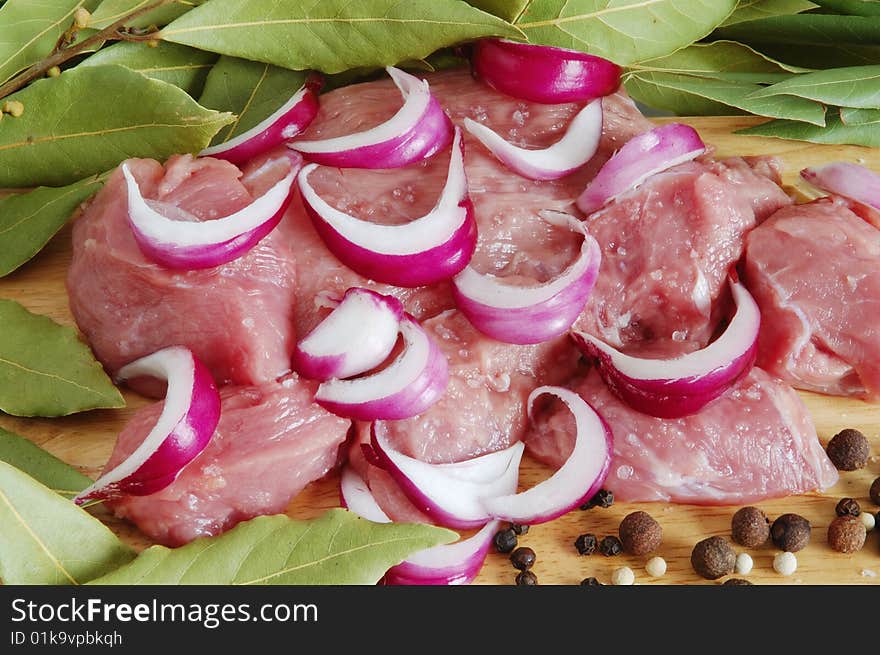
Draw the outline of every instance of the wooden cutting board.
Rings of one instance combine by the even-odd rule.
[[[533,527],[519,542],[536,550],[537,562],[533,569],[541,584],[576,584],[591,575],[608,584],[615,567],[628,566],[635,572],[637,584],[704,582],[692,571],[689,558],[694,543],[710,535],[729,535],[730,519],[737,507],[704,507],[655,504],[615,504],[612,508],[573,512],[550,523]],[[880,529],[870,534],[865,549],[853,555],[836,554],[826,544],[826,528],[835,515],[834,508],[840,497],[853,497],[875,514],[880,508],[871,505],[867,491],[872,480],[880,475],[880,405],[803,393],[803,397],[815,421],[823,444],[842,427],[860,428],[871,439],[873,456],[867,469],[842,474],[840,482],[827,492],[760,503],[771,519],[787,511],[802,514],[813,523],[813,536],[809,546],[798,554],[798,571],[787,579],[772,571],[772,560],[777,551],[770,547],[749,551],[756,565],[748,578],[756,584],[880,584]],[[93,477],[98,475],[112,449],[116,436],[132,413],[147,402],[128,391],[126,409],[99,411],[58,419],[17,419],[0,414],[0,426],[21,434]],[[806,143],[732,135],[734,130],[757,122],[752,118],[701,118],[685,120],[698,129],[706,141],[716,145],[718,156],[770,154],[780,155],[786,163],[785,183],[793,184],[801,167],[834,160],[852,161],[880,169],[880,150],[849,146],[819,146]],[[63,324],[74,325],[67,304],[64,280],[70,256],[70,228],[63,230],[38,257],[7,278],[0,279],[0,298],[15,299],[34,312],[48,315]],[[658,553],[669,563],[666,576],[652,580],[644,570],[647,557],[578,557],[572,542],[585,531],[601,536],[617,533],[619,522],[626,514],[637,509],[646,510],[663,525],[663,543]],[[295,518],[311,518],[338,504],[337,479],[335,475],[312,485],[291,504],[288,513]],[[512,584],[516,573],[505,556],[492,552],[476,582],[490,584]],[[98,510],[98,514],[125,540],[140,548],[150,543],[134,528]],[[527,459],[523,466],[523,483],[529,485],[549,475],[549,469]]]

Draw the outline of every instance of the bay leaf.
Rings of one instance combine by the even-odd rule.
[[[827,117],[826,126],[822,128],[802,122],[782,120],[775,120],[759,125],[737,130],[738,134],[779,138],[804,141],[821,144],[848,144],[872,147],[880,147],[880,132],[875,125],[870,124],[856,125],[847,125],[842,122],[838,113],[830,111]]]
[[[522,38],[521,32],[504,20],[481,11],[460,0],[358,0],[213,0],[181,16],[162,31],[162,39],[211,51],[298,70],[315,69],[331,74],[357,67],[393,65],[406,60],[421,59],[440,48],[487,36]]]
[[[468,4],[499,17],[511,23],[515,22],[532,2],[532,0],[467,0]]]
[[[750,95],[762,88],[758,85],[732,81],[693,77],[684,75],[645,71],[628,74],[627,89],[632,91],[635,99],[646,104],[678,113],[682,110],[681,106],[658,106],[658,102],[664,103],[663,96],[650,97],[647,92],[647,86],[686,94],[753,114],[775,118],[782,118],[808,122],[817,125],[824,125],[825,117],[825,107],[815,102],[791,96],[754,97]],[[718,114],[712,105],[706,105],[702,113]],[[633,79],[639,80],[635,86],[629,82]],[[694,105],[689,105],[690,109],[696,109]]]
[[[43,187],[24,193],[8,196],[0,200],[0,277],[7,275],[31,259],[70,218],[78,206],[101,187],[102,177],[94,176],[64,187]]]
[[[62,416],[97,408],[114,408],[124,406],[124,400],[86,345],[81,342],[73,329],[59,325],[47,317],[30,313],[18,303],[10,300],[0,299],[0,325],[3,331],[0,341],[0,410],[15,416]]]
[[[758,46],[760,51],[777,60],[790,63],[797,62],[798,65],[813,69],[841,68],[849,66],[872,65],[880,61],[880,46],[843,44],[827,45],[802,45],[762,43]]]
[[[224,142],[254,127],[284,104],[303,85],[307,74],[301,71],[294,71],[260,62],[250,61],[234,57],[222,56],[210,72],[199,100],[202,106],[235,114],[235,120],[220,130],[213,140],[213,144]]]
[[[37,3],[33,0],[8,0],[0,9],[0,82],[5,81],[20,71],[45,58],[52,50],[61,36],[73,23],[73,15],[80,6],[90,10],[97,4],[97,0],[41,0]]]
[[[808,0],[740,0],[734,12],[723,22],[722,26],[731,25],[736,23],[778,15],[794,14],[816,8],[817,4]]]
[[[783,95],[795,96],[833,105],[860,108],[875,108],[880,106],[880,65],[874,65],[823,70],[795,76],[752,93],[750,98],[755,99]]]
[[[154,0],[103,0],[92,15],[90,26],[101,29],[109,26],[133,12],[156,1]],[[145,13],[125,24],[131,27],[148,27],[152,25],[161,26],[166,25],[196,6],[202,4],[208,0],[176,0],[173,3]]]
[[[517,25],[527,36],[530,42],[584,51],[607,58],[621,65],[628,65],[669,54],[706,36],[729,15],[736,5],[736,0],[542,0],[532,2],[517,21]]]
[[[68,500],[60,496],[15,467],[0,461],[0,578],[6,585],[25,584],[80,584],[110,572],[127,563],[135,557],[134,551],[123,543],[101,522]]]
[[[874,108],[870,109],[866,109],[842,107],[840,111],[841,122],[846,125],[875,125],[880,123],[880,109]]]
[[[142,42],[122,42],[104,48],[82,62],[79,66],[89,66],[118,64],[147,76],[173,85],[184,90],[191,96],[196,97],[201,93],[208,75],[217,58],[216,54],[172,43],[161,42],[154,48]]]
[[[111,585],[150,584],[221,584],[244,585],[267,584],[304,585],[371,585],[377,583],[388,569],[420,550],[457,540],[455,532],[427,525],[407,524],[377,524],[362,519],[347,510],[334,509],[311,521],[297,521],[283,515],[259,517],[243,523],[220,536],[199,539],[179,548],[171,549],[161,546],[154,546],[142,551],[135,561],[89,583]]]
[[[880,3],[875,0],[814,0],[816,4],[833,13],[863,16],[880,16]]]
[[[53,492],[70,499],[94,482],[75,468],[55,457],[26,438],[0,428],[0,460],[16,468],[47,487]]]
[[[775,16],[743,22],[720,28],[715,33],[715,37],[750,43],[821,45],[836,46],[842,44],[856,44],[873,45],[880,41],[880,16],[876,17],[842,16],[830,14],[803,13],[793,15]]]
[[[9,97],[23,102],[25,110],[21,118],[4,120],[0,135],[0,187],[21,187],[41,185],[60,186],[112,168],[128,156],[164,159],[174,153],[197,152],[204,148],[219,129],[232,120],[232,116],[203,108],[181,89],[158,80],[151,79],[121,66],[78,66],[64,72],[60,77],[41,80]]]

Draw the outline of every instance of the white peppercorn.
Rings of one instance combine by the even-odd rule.
[[[664,558],[656,556],[648,560],[646,564],[646,572],[652,577],[662,577],[667,572],[667,564]]]
[[[628,567],[621,567],[614,570],[612,574],[612,584],[616,586],[622,586],[633,585],[635,580],[634,572]]]
[[[793,552],[783,552],[775,555],[773,562],[773,569],[782,576],[791,576],[797,569],[797,559]]]
[[[736,558],[734,570],[737,575],[747,575],[753,570],[753,559],[748,553],[739,553]]]

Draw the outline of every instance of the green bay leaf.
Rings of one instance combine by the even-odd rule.
[[[257,125],[284,104],[303,85],[307,74],[301,71],[295,71],[259,62],[249,61],[234,57],[222,56],[209,74],[199,101],[202,106],[235,114],[235,120],[220,130],[212,143],[220,143],[235,137]]]
[[[115,570],[135,558],[135,552],[123,543],[97,519],[13,466],[0,460],[0,578],[6,585],[25,584],[81,584]]]
[[[847,144],[871,147],[880,147],[880,130],[874,124],[846,125],[841,120],[839,114],[829,112],[826,124],[824,128],[797,121],[775,120],[759,125],[737,130],[738,134],[779,138],[804,141],[821,144]]]
[[[880,3],[876,0],[814,0],[816,4],[827,10],[840,14],[845,14],[863,16],[880,16]]]
[[[842,44],[854,44],[873,45],[880,42],[880,17],[843,16],[828,14],[803,13],[794,15],[774,16],[756,20],[746,21],[718,29],[715,33],[715,37],[750,43],[820,45],[836,46]]]
[[[839,68],[851,66],[872,65],[880,61],[880,46],[843,44],[827,45],[808,45],[763,43],[758,46],[761,52],[777,60],[800,65],[810,69],[820,69]]]
[[[15,301],[0,299],[0,324],[3,330],[0,342],[0,411],[17,416],[62,416],[97,408],[114,408],[124,406],[124,400],[86,345],[79,340],[74,330],[60,325],[46,317],[30,313]]]
[[[150,78],[166,82],[184,90],[191,96],[196,97],[201,93],[208,75],[217,58],[216,54],[172,43],[161,42],[154,48],[142,42],[123,42],[102,49],[82,62],[79,66],[113,65],[117,64],[138,72]]]
[[[842,107],[840,113],[841,122],[845,125],[875,125],[880,123],[880,109],[875,108],[871,109],[866,109]]]
[[[510,22],[515,22],[532,2],[532,0],[467,0],[469,4],[482,10],[504,19]]]
[[[36,255],[51,238],[68,220],[78,206],[101,187],[102,177],[91,177],[64,187],[41,187],[29,192],[8,196],[0,200],[0,278],[15,270]]]
[[[315,69],[331,74],[358,67],[395,65],[402,61],[422,59],[437,49],[487,36],[523,38],[519,30],[497,17],[481,11],[459,0],[360,0],[212,0],[182,16],[162,31],[162,39],[211,51],[298,70]]]
[[[11,96],[23,103],[25,110],[21,118],[5,120],[0,131],[0,187],[61,186],[110,169],[129,156],[164,159],[174,153],[197,152],[204,148],[220,128],[232,120],[232,116],[203,108],[178,87],[147,77],[121,66],[77,66],[58,77],[41,80]]]
[[[817,4],[806,0],[740,0],[735,10],[724,22],[722,26],[730,25],[741,22],[779,15],[794,14],[816,8]]]
[[[302,585],[372,585],[379,581],[386,571],[417,551],[453,541],[457,538],[454,532],[428,525],[406,524],[379,524],[366,521],[345,510],[336,509],[310,521],[298,521],[282,515],[259,517],[240,524],[228,532],[215,537],[199,539],[175,550],[156,545],[145,550],[131,563],[90,583],[107,585],[158,584],[220,584],[243,585],[266,584]]]
[[[22,471],[57,494],[71,498],[94,482],[75,468],[55,457],[26,438],[0,428],[0,460]]]
[[[859,108],[873,108],[880,107],[880,65],[874,65],[823,70],[796,76],[764,88],[752,94],[749,98],[767,98],[772,96],[787,95],[805,98],[831,105]]]
[[[729,15],[736,5],[736,0],[534,0],[518,19],[517,24],[532,42],[584,51],[607,58],[621,65],[628,65],[669,54],[706,36]]]
[[[156,0],[103,0],[94,12],[89,25],[100,30],[109,26],[135,11],[151,4]],[[208,0],[176,0],[168,5],[149,11],[126,23],[127,26],[135,27],[164,26],[192,9]]]

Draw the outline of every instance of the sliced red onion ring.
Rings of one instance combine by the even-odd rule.
[[[566,132],[556,143],[545,149],[527,149],[518,147],[508,142],[491,129],[469,118],[465,118],[464,127],[488,149],[497,158],[514,172],[533,180],[552,180],[567,176],[587,163],[595,154],[598,148],[602,132],[603,116],[601,101],[596,100],[589,103],[575,115]]]
[[[208,156],[227,160],[237,165],[241,164],[299,134],[312,122],[318,111],[318,94],[323,83],[322,77],[315,75],[310,75],[303,86],[299,88],[292,97],[271,115],[249,130],[225,142],[202,150],[199,156]]]
[[[125,163],[121,167],[127,186],[129,223],[136,241],[146,257],[167,268],[188,270],[215,267],[238,258],[247,252],[274,229],[280,221],[292,197],[291,190],[300,166],[292,158],[290,172],[265,193],[246,207],[226,217],[204,221],[170,219],[157,210],[163,203],[145,200],[141,194],[138,184]],[[175,208],[168,208],[170,213],[185,213]]]
[[[481,274],[469,266],[454,278],[454,296],[457,307],[479,331],[499,341],[515,344],[530,344],[543,342],[565,333],[583,311],[597,279],[601,258],[601,251],[597,242],[586,230],[581,221],[560,212],[540,212],[541,218],[558,225],[563,222],[573,230],[583,234],[584,239],[579,256],[562,274],[549,282],[533,286],[523,287],[505,284],[503,278]]]
[[[505,94],[526,100],[547,104],[588,101],[613,93],[619,87],[621,70],[617,65],[603,58],[568,49],[514,42],[509,40],[483,39],[475,44],[473,63],[475,73],[491,86]]]
[[[76,503],[125,495],[147,495],[157,492],[172,483],[183,469],[204,450],[213,435],[220,416],[220,400],[216,385],[209,371],[187,348],[176,346],[163,349],[120,368],[118,375],[120,380],[146,376],[167,380],[168,388],[162,412],[154,427],[133,453],[112,469],[102,474],[97,480],[74,499]]]
[[[411,417],[421,413],[436,402],[444,394],[448,381],[448,362],[436,343],[412,316],[404,315],[399,324],[399,331],[403,338],[403,350],[386,368],[371,375],[347,380],[331,379],[320,385],[315,396],[315,401],[330,412],[346,418],[368,421],[379,419],[397,420]]]
[[[833,162],[822,166],[805,168],[800,173],[801,177],[812,185],[824,191],[844,197],[880,210],[880,175],[863,166],[847,162]]]
[[[638,186],[649,177],[674,166],[694,159],[705,152],[706,146],[695,129],[683,124],[671,123],[656,128],[632,138],[606,162],[578,199],[577,204],[580,210],[586,214],[590,214],[621,194]]]
[[[441,525],[453,528],[470,528],[480,526],[492,518],[480,501],[484,498],[515,492],[518,481],[519,466],[524,446],[521,442],[506,449],[454,464],[429,464],[405,455],[394,449],[387,441],[386,427],[380,420],[372,425],[372,446],[383,467],[391,474],[402,490],[416,507]]]
[[[292,358],[293,369],[302,376],[322,381],[332,378],[346,378],[361,374],[378,366],[389,356],[397,340],[399,324],[404,312],[401,302],[392,296],[382,295],[367,289],[355,287],[347,290],[340,304],[297,345]]]
[[[574,447],[568,459],[550,478],[523,492],[483,498],[482,503],[489,514],[499,519],[521,523],[534,524],[548,521],[560,516],[589,499],[596,493],[604,482],[609,470],[613,448],[613,437],[610,429],[603,419],[590,405],[574,392],[560,387],[543,386],[533,390],[528,399],[528,410],[531,417],[534,400],[542,394],[554,395],[567,405],[574,416],[576,424],[576,437]]]
[[[575,342],[587,354],[598,359],[600,372],[611,390],[629,405],[641,412],[663,418],[676,418],[695,413],[723,393],[750,370],[755,360],[760,322],[760,313],[757,304],[742,284],[731,279],[730,284],[737,309],[724,333],[703,349],[677,358],[664,360],[637,358],[622,353],[592,336],[581,332],[572,332]]]
[[[500,524],[498,521],[490,521],[476,534],[453,544],[438,546],[418,552],[402,563],[389,570],[385,577],[386,584],[403,585],[457,585],[470,583],[479,573]],[[341,474],[340,493],[343,506],[365,519],[379,523],[392,522],[379,506],[365,481],[350,467],[346,467]]]
[[[368,279],[404,287],[414,287],[432,284],[453,277],[467,265],[476,247],[477,231],[472,204],[468,195],[461,145],[461,135],[456,127],[446,183],[436,205],[428,214],[402,225],[381,225],[362,220],[333,208],[318,195],[307,180],[318,165],[314,164],[305,166],[297,179],[303,201],[317,231],[330,251],[345,265]]]
[[[290,143],[291,148],[300,152],[310,161],[327,166],[376,169],[386,169],[395,168],[426,159],[447,147],[452,139],[453,126],[437,100],[430,92],[428,82],[393,67],[386,67],[387,71],[403,96],[404,103],[400,110],[386,122],[365,131],[349,135],[319,140],[297,140]]]

